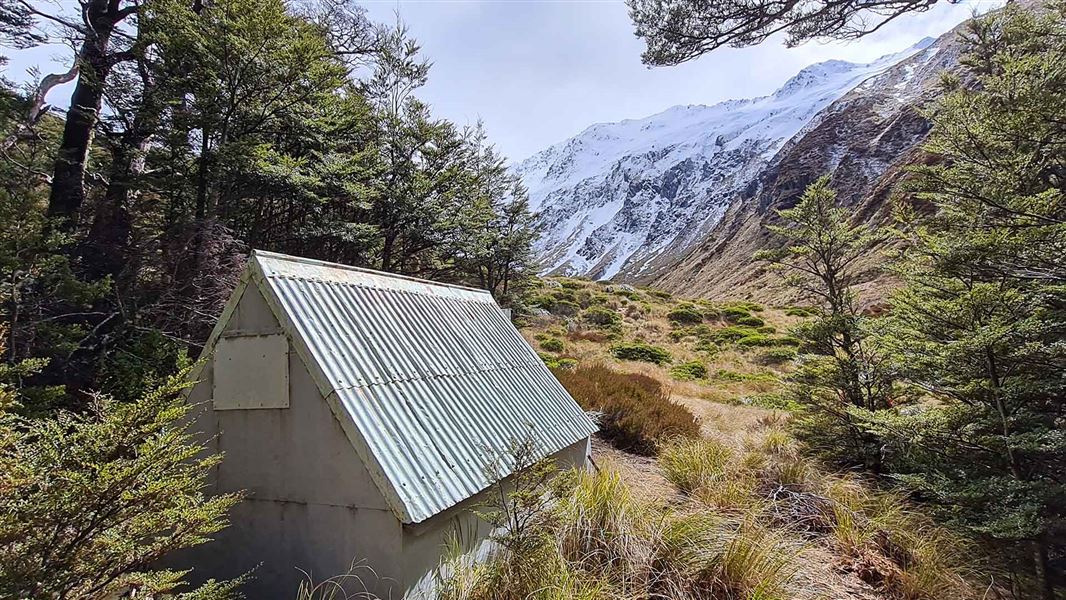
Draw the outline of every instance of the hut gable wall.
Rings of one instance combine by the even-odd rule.
[[[304,575],[301,570],[320,580],[347,572],[353,564],[369,590],[387,598],[403,575],[389,570],[402,564],[402,529],[309,373],[290,343],[288,353],[289,408],[277,409],[211,410],[214,372],[213,358],[209,356],[188,399],[198,405],[195,427],[224,458],[213,474],[213,493],[244,491],[247,498],[231,511],[231,526],[217,534],[214,542],[197,548],[178,561],[177,567],[195,566],[200,575],[229,578],[253,571],[253,578],[243,589],[250,598],[292,597]],[[272,334],[282,329],[256,286],[248,285],[221,335]],[[244,376],[254,378],[261,375],[251,368]]]

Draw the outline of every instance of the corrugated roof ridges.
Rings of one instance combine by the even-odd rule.
[[[257,283],[307,349],[321,390],[355,429],[346,429],[402,521],[420,522],[467,499],[492,484],[485,472],[492,460],[507,459],[513,443],[531,435],[544,457],[589,436],[596,428],[485,291],[413,279],[329,263],[258,251],[251,258],[259,272]]]

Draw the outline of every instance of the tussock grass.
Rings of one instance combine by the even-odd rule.
[[[733,456],[733,450],[718,441],[703,438],[692,440],[675,440],[665,446],[659,455],[659,463],[663,468],[667,478],[684,493],[691,493],[708,483],[722,478],[725,474],[727,465]]]
[[[967,566],[976,563],[975,548],[909,507],[906,497],[877,490],[857,477],[828,474],[798,454],[794,443],[775,416],[753,426],[740,444],[742,453],[714,439],[676,440],[664,448],[658,460],[667,478],[694,502],[737,522],[737,529],[766,542],[749,547],[743,538],[724,557],[735,555],[758,573],[777,574],[776,554],[762,554],[765,549],[813,542],[823,545],[842,558],[845,568],[883,592],[885,598],[900,600],[959,600],[981,596],[968,583],[974,574]],[[744,574],[721,565],[731,581],[746,581],[745,595],[736,596],[737,590],[722,591],[723,597],[780,598],[781,588],[762,584],[756,575]],[[807,568],[797,551],[786,555],[781,574],[786,581],[797,569]]]
[[[498,547],[488,561],[478,564],[446,563],[440,572],[438,590],[440,600],[507,600],[580,598],[647,600],[669,598],[681,600],[723,599],[770,600],[804,597],[794,584],[789,558],[798,550],[796,543],[748,518],[719,518],[705,511],[665,511],[635,499],[615,472],[606,469],[596,474],[578,474],[571,487],[559,491],[558,502],[551,516],[538,521],[540,543],[518,554]]]
[[[561,496],[558,518],[546,539],[547,556],[522,558],[541,567],[540,587],[515,596],[512,575],[494,578],[497,593],[473,598],[674,598],[686,600],[849,599],[863,580],[884,600],[959,600],[983,597],[966,582],[978,580],[969,565],[979,564],[975,549],[916,511],[905,497],[883,491],[857,477],[828,473],[801,455],[786,427],[793,406],[782,393],[787,375],[794,367],[797,340],[788,333],[812,313],[805,309],[685,300],[641,288],[637,299],[612,295],[617,304],[598,303],[617,312],[621,320],[611,331],[596,329],[578,317],[559,317],[525,334],[548,333],[567,340],[566,353],[586,365],[604,364],[618,372],[635,376],[636,399],[658,395],[687,405],[686,435],[676,436],[650,425],[652,411],[642,410],[643,401],[610,401],[619,411],[605,430],[616,427],[626,435],[609,434],[613,444],[632,453],[637,445],[615,440],[646,439],[643,454],[659,454],[655,464],[678,491],[665,506],[650,506],[610,474],[582,477],[570,496]],[[614,357],[609,348],[620,341],[661,349],[673,359],[650,362]],[[593,376],[583,383],[591,398],[612,393]],[[680,367],[697,361],[706,368],[707,377],[692,376]],[[575,301],[582,302],[582,289],[573,288]],[[596,405],[574,394],[586,408]],[[547,289],[563,302],[569,297]],[[591,293],[592,282],[579,282]]]

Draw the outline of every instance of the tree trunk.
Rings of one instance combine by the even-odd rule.
[[[1041,597],[1042,600],[1056,600],[1054,585],[1050,568],[1049,554],[1046,540],[1042,537],[1036,540],[1035,545],[1034,557],[1036,578],[1040,587]]]
[[[143,164],[140,157],[146,147],[147,135],[143,131],[135,129],[122,136],[112,149],[112,162],[109,170],[108,187],[102,202],[96,211],[83,254],[86,268],[96,277],[110,276],[117,278],[127,265],[132,234],[132,219],[130,213],[130,202],[134,180],[141,171]]]
[[[89,150],[102,103],[105,81],[113,64],[108,54],[108,46],[115,26],[126,14],[118,10],[118,0],[91,0],[85,7],[86,34],[78,58],[79,76],[66,117],[63,134],[55,162],[47,215],[58,220],[58,229],[69,231],[76,225],[78,213],[85,199],[84,181]]]

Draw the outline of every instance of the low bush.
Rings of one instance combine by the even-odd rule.
[[[792,347],[799,347],[802,342],[799,338],[791,336],[783,336],[775,339],[775,345],[779,346]]]
[[[732,301],[734,302],[729,302],[723,305],[723,309],[727,309],[742,310],[752,312],[762,312],[765,310],[764,306],[758,303],[747,301]]]
[[[548,368],[553,369],[558,369],[567,370],[572,369],[577,366],[579,362],[577,359],[570,357],[564,357],[549,355],[550,354],[539,353],[539,356]]]
[[[767,325],[756,328],[758,333],[767,334],[773,334],[777,332],[777,328],[773,326]]]
[[[753,328],[741,326],[731,326],[718,329],[711,332],[707,339],[717,343],[731,343],[745,337],[758,334],[757,330]]]
[[[582,312],[581,319],[586,323],[600,327],[609,327],[620,323],[621,318],[615,311],[605,307],[599,306],[593,306]]]
[[[567,279],[560,279],[559,281],[562,287],[566,289],[575,290],[579,290],[585,288],[585,282],[577,280]]]
[[[658,290],[648,290],[648,294],[658,299],[663,300],[668,300],[672,298],[672,294],[664,291]]]
[[[708,340],[702,339],[695,344],[694,349],[699,352],[703,353],[710,358],[716,357],[720,350],[719,346],[715,342]]]
[[[799,409],[800,405],[793,400],[781,394],[769,392],[771,393],[754,394],[740,399],[738,404],[773,410],[777,410],[794,411]]]
[[[662,443],[675,437],[694,437],[699,435],[699,425],[694,415],[684,407],[671,401],[668,392],[657,379],[642,375],[621,373],[602,365],[589,365],[566,371],[555,371],[556,376],[567,390],[584,409],[601,413],[600,434],[620,449],[643,455],[654,455]]]
[[[559,353],[564,350],[564,344],[562,340],[558,338],[549,336],[539,340],[539,344],[542,349],[549,352]]]
[[[706,367],[701,361],[689,361],[673,366],[670,371],[672,376],[677,380],[687,381],[706,378],[708,372]]]
[[[784,347],[775,347],[767,350],[759,354],[756,360],[759,364],[766,365],[778,365],[787,363],[792,361],[797,357],[798,353],[794,348]]]
[[[744,308],[733,306],[722,307],[720,311],[721,317],[732,323],[736,323],[738,319],[752,316],[750,311]]]
[[[755,373],[741,373],[724,369],[721,369],[714,374],[714,378],[722,381],[733,382],[740,382],[744,381],[757,382],[774,382],[778,381],[778,377],[772,373],[765,372]]]
[[[776,345],[776,341],[774,338],[761,334],[756,333],[741,338],[736,341],[736,345],[743,347],[767,347]]]
[[[611,354],[618,359],[652,363],[659,365],[665,364],[671,362],[671,355],[666,349],[656,346],[641,342],[629,342],[612,345],[610,349]]]
[[[688,325],[693,325],[701,323],[704,318],[703,313],[695,306],[691,304],[682,304],[667,313],[667,317],[673,324]]]
[[[764,326],[765,322],[762,318],[754,316],[744,316],[736,319],[735,322],[738,325],[760,328]]]
[[[548,309],[551,313],[558,316],[571,317],[575,316],[580,312],[580,307],[576,302],[568,300],[556,300],[550,309]]]
[[[810,309],[801,307],[789,307],[785,312],[786,316],[805,317],[815,316],[818,312],[814,309]]]

